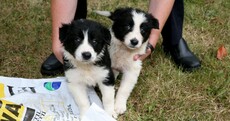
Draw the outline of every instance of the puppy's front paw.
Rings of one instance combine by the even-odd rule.
[[[114,110],[112,113],[113,114],[111,114],[113,118],[117,119],[118,115]]]
[[[83,116],[81,113],[79,119],[80,117],[80,121],[82,120]]]
[[[86,113],[88,109],[89,108],[85,107],[81,109],[80,114],[80,121],[81,121],[84,116]]]
[[[119,115],[120,114],[124,114],[126,110],[126,104],[124,103],[116,103],[115,106],[115,112]]]
[[[109,115],[116,119],[118,115],[117,114],[114,109],[108,109],[106,110],[105,110]]]

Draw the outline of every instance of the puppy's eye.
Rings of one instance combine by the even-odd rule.
[[[151,30],[150,26],[148,24],[144,23],[140,26],[140,32],[143,34]]]
[[[79,38],[78,36],[76,39],[75,37],[75,42],[80,42],[81,40],[80,36]]]
[[[145,29],[143,28],[140,29],[141,33],[145,33]]]
[[[93,45],[97,45],[97,43],[98,43],[96,39],[93,39],[92,42]]]
[[[126,25],[125,28],[126,30],[130,30],[131,28],[131,26],[130,25]]]

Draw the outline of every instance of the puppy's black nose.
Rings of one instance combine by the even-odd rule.
[[[131,40],[130,40],[132,45],[135,46],[138,44],[138,40],[137,39],[133,39]]]
[[[88,60],[91,58],[91,53],[89,52],[83,52],[82,55],[83,59]]]

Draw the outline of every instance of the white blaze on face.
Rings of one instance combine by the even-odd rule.
[[[97,55],[95,51],[94,50],[94,49],[89,42],[88,37],[88,31],[83,31],[84,37],[83,41],[82,42],[78,47],[75,52],[75,56],[77,60],[81,61],[94,62],[96,59],[96,55]],[[83,54],[84,53],[90,53],[91,55],[90,59],[86,60],[84,59]]]
[[[135,11],[132,12],[133,18],[132,17],[134,24],[132,31],[130,32],[125,36],[124,41],[125,45],[131,49],[139,48],[142,44],[144,38],[143,37],[141,34],[141,32],[140,27],[142,23],[146,21],[146,18],[144,14],[142,13],[138,13]],[[133,39],[134,39],[138,40],[138,44],[134,46],[132,46],[131,41]]]

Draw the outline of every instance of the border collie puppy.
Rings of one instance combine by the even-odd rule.
[[[139,54],[145,54],[148,43],[148,39],[152,28],[159,29],[159,25],[158,20],[151,15],[141,10],[132,8],[118,8],[114,12],[102,11],[96,11],[96,13],[109,17],[113,22],[112,26],[111,31],[112,38],[111,43],[109,50],[111,57],[112,62],[112,66],[115,77],[121,72],[123,74],[121,81],[120,86],[116,95],[115,106],[115,110],[117,114],[123,114],[126,110],[126,106],[127,100],[134,87],[137,82],[142,66],[142,61],[140,60],[134,61],[133,59],[134,55]]]
[[[76,103],[79,107],[80,113],[81,118],[90,106],[90,104],[87,93],[87,86],[94,86],[98,85],[102,94],[102,100],[105,111],[112,115],[116,118],[116,114],[114,110],[114,97],[115,93],[114,86],[114,75],[111,68],[111,61],[107,47],[111,40],[111,35],[108,29],[104,27],[100,24],[96,22],[89,20],[82,19],[71,22],[70,24],[64,24],[59,30],[59,37],[63,45],[64,61],[64,65],[65,75],[67,79],[68,83],[68,87],[73,95]]]

